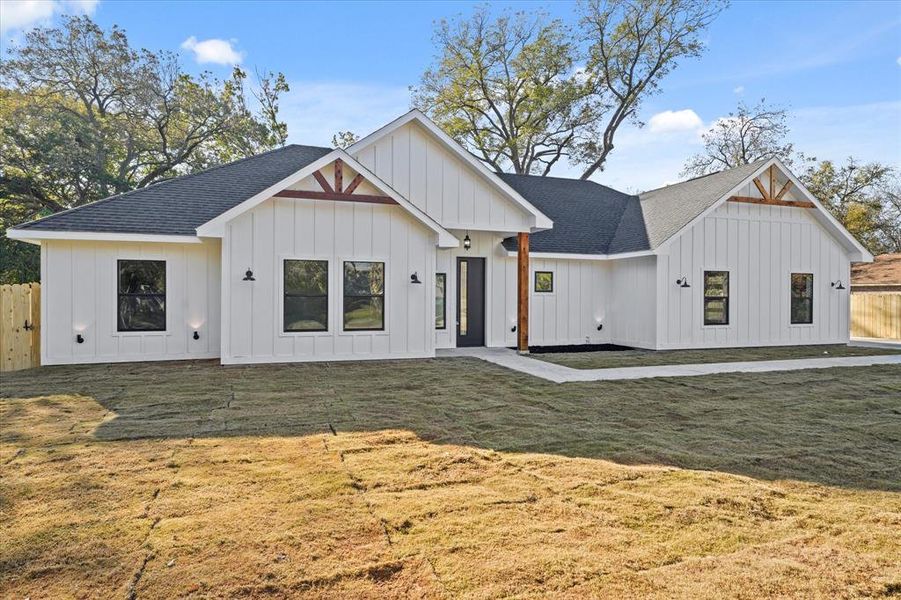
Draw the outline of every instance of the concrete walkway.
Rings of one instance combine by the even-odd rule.
[[[901,355],[885,355],[850,357],[839,357],[695,364],[591,369],[576,369],[528,357],[506,348],[458,348],[437,350],[437,356],[442,357],[464,356],[478,358],[513,370],[558,383],[586,381],[605,381],[662,377],[698,376],[722,373],[787,371],[837,367],[851,367],[892,364],[901,366]]]

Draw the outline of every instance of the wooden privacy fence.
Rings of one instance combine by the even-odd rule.
[[[852,293],[851,298],[851,337],[861,337],[901,340],[901,293]]]
[[[11,371],[40,366],[40,283],[25,284],[0,285],[0,371]]]

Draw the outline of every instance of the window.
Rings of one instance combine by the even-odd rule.
[[[729,273],[725,271],[704,271],[704,325],[727,325],[729,321]]]
[[[283,267],[283,328],[285,332],[328,331],[328,262],[323,260],[285,260]]]
[[[812,324],[813,320],[813,274],[807,273],[791,273],[791,324]]]
[[[553,293],[553,272],[547,271],[535,271],[534,276],[534,291],[537,293]]]
[[[166,330],[166,262],[157,260],[118,260],[118,285],[117,330],[121,332],[145,332]]]
[[[446,329],[446,273],[436,273],[435,294],[435,329]]]
[[[363,331],[384,330],[384,262],[376,262],[348,261],[344,263],[343,295],[344,293],[343,317],[344,329],[350,331]]]

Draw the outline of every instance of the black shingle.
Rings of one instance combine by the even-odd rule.
[[[296,145],[281,148],[194,174],[168,180],[17,226],[13,229],[177,235],[195,235],[196,228],[230,209],[332,151],[328,148]]]

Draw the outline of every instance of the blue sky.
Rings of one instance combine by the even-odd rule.
[[[700,149],[700,133],[743,99],[751,104],[762,97],[791,109],[792,137],[797,149],[819,158],[878,160],[901,167],[901,2],[734,2],[706,33],[707,50],[700,59],[683,62],[662,84],[663,93],[646,100],[641,113],[645,128],[623,127],[605,171],[593,177],[603,183],[625,190],[646,189],[677,180],[685,158]],[[53,23],[64,12],[89,12],[102,26],[117,24],[125,29],[133,45],[180,52],[187,68],[227,76],[233,62],[285,72],[292,89],[281,104],[292,142],[327,145],[335,131],[346,128],[363,135],[409,109],[409,89],[433,59],[432,34],[434,20],[471,12],[475,2],[313,2],[147,2],[60,0],[54,2],[0,3],[3,46],[20,38],[23,29],[41,23]],[[544,11],[572,23],[575,6],[567,2],[492,3],[492,10]],[[554,175],[577,175],[578,169],[561,164]]]

